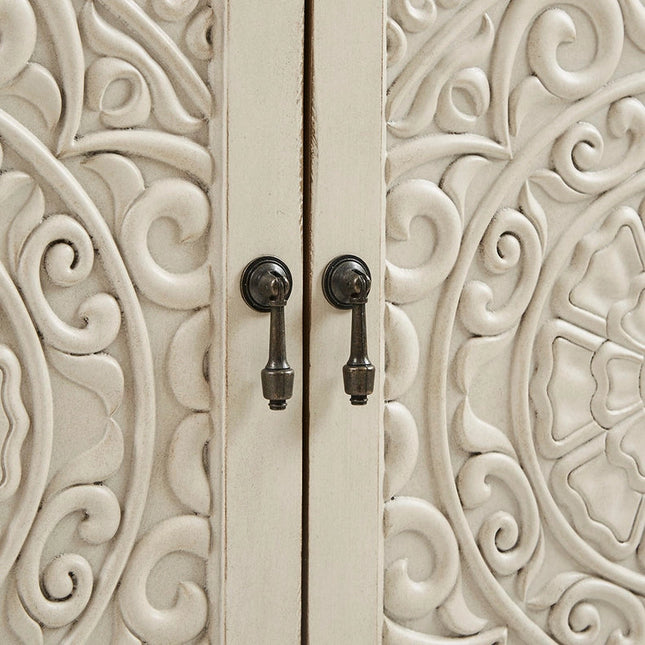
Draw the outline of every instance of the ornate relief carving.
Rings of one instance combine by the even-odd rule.
[[[639,0],[575,1],[489,0],[425,3],[391,2],[388,23],[388,60],[391,77],[386,109],[389,131],[386,290],[386,507],[385,642],[390,643],[641,643],[645,638],[645,561],[642,547],[645,518],[644,394],[645,184],[643,40],[645,13]]]
[[[0,0],[0,105],[2,244],[0,251],[0,508],[0,641],[30,643],[128,642],[205,643],[208,614],[203,570],[212,545],[208,518],[212,502],[203,454],[211,433],[206,362],[210,333],[207,239],[210,224],[213,165],[208,146],[213,91],[206,79],[215,32],[212,7],[205,0],[136,2],[132,0]],[[159,565],[169,582],[152,581]],[[166,564],[166,555],[186,554]]]

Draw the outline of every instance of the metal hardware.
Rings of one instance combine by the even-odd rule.
[[[270,312],[269,358],[265,367],[261,372],[261,379],[264,398],[269,399],[269,408],[273,410],[282,410],[286,408],[287,401],[293,394],[294,372],[287,362],[286,351],[284,309],[292,289],[292,276],[286,264],[277,258],[265,255],[254,260],[247,265],[242,274],[240,286],[242,295],[248,306],[259,312]]]
[[[371,277],[369,269],[363,260],[353,255],[344,255],[336,258],[327,265],[323,277],[323,291],[328,302],[338,309],[352,309],[350,353],[348,361],[343,367],[343,378],[345,392],[350,395],[350,404],[355,405],[366,405],[368,396],[373,392],[375,376],[375,368],[371,363],[367,354],[367,340],[365,307],[371,287]]]

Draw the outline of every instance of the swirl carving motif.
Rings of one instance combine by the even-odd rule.
[[[386,115],[389,135],[386,170],[388,187],[386,288],[385,523],[386,555],[384,639],[389,643],[637,643],[645,638],[645,528],[643,428],[644,417],[645,163],[642,145],[645,87],[642,56],[645,15],[641,2],[628,0],[585,1],[476,0],[458,3],[390,3],[387,31],[389,86]],[[458,605],[446,597],[422,599],[426,583],[435,582],[436,593],[445,588],[447,572],[462,598]],[[431,533],[421,508],[438,515]],[[409,225],[416,214],[431,225]],[[402,530],[391,531],[392,509]],[[436,278],[424,270],[436,266]]]
[[[0,251],[0,579],[0,641],[13,643],[156,642],[208,642],[205,566],[212,545],[209,520],[213,502],[203,453],[211,435],[208,375],[204,368],[210,351],[210,282],[206,248],[211,220],[211,191],[214,163],[207,146],[215,88],[208,87],[207,64],[219,42],[214,10],[205,0],[155,0],[144,9],[133,0],[0,0],[0,193],[2,240]],[[190,553],[192,564],[163,562],[166,571],[183,582],[148,597],[147,583],[158,563],[174,552]],[[162,468],[153,468],[154,457],[163,461]]]

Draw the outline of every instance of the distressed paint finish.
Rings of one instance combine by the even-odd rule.
[[[203,640],[208,620],[205,568],[212,541],[208,518],[214,505],[203,449],[212,436],[209,387],[202,363],[210,342],[208,234],[213,215],[211,184],[217,165],[207,146],[213,98],[207,72],[213,49],[207,35],[214,13],[204,2],[170,3],[159,1],[143,8],[132,2],[17,2],[2,5],[3,67],[0,113],[3,158],[0,192],[3,205],[1,277],[3,297],[2,366],[3,435],[1,585],[3,619],[0,638],[5,642],[197,642]],[[171,577],[161,585],[158,569]]]
[[[311,173],[310,244],[310,298],[311,302],[308,453],[308,635],[310,644],[351,643],[367,645],[381,641],[382,611],[382,499],[382,452],[383,378],[382,310],[384,191],[383,173],[384,151],[384,6],[380,1],[363,0],[350,3],[340,1],[312,3],[310,57],[311,106],[310,169]],[[375,389],[366,406],[352,406],[344,391],[342,368],[349,356],[351,314],[332,307],[323,296],[322,279],[327,262],[346,252],[363,258],[372,274],[372,289],[366,308],[369,356],[377,369]]]
[[[645,112],[642,39],[645,17],[640,1],[558,2],[431,0],[421,4],[391,1],[388,20],[389,86],[386,111],[388,128],[387,196],[385,434],[385,510],[384,641],[390,645],[433,643],[641,643],[645,638],[643,539],[643,328]]]
[[[301,180],[302,164],[302,60],[304,9],[302,0],[281,1],[278,9],[270,3],[230,0],[228,7],[227,83],[227,288],[227,370],[225,456],[226,484],[226,541],[225,634],[227,643],[300,643],[301,613],[302,413],[302,246],[300,225],[302,212]],[[267,362],[269,337],[269,315],[251,310],[242,300],[238,284],[247,262],[269,253],[286,262],[295,280],[285,311],[288,362],[295,370],[294,392],[284,411],[271,411],[262,395],[260,372]]]
[[[284,415],[270,413],[261,395],[259,376],[268,348],[268,322],[243,306],[237,284],[245,262],[269,250],[283,257],[297,276],[302,272],[301,246],[302,2],[293,2],[279,19],[255,3],[160,0],[14,0],[1,3],[0,137],[2,146],[0,184],[0,328],[0,641],[10,643],[151,643],[298,642],[300,629],[301,485],[300,389]],[[290,358],[299,365],[301,292],[295,289],[287,316]]]

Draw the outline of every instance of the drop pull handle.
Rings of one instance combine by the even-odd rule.
[[[284,410],[293,392],[294,372],[287,362],[284,310],[292,289],[292,276],[286,264],[277,258],[270,256],[264,256],[254,260],[247,265],[243,272],[241,280],[241,293],[248,306],[259,312],[270,312],[269,356],[266,366],[260,372],[264,399],[268,399],[270,410]]]
[[[371,277],[369,269],[364,261],[354,255],[344,255],[336,258],[327,265],[323,277],[323,290],[327,301],[337,309],[352,309],[350,352],[349,358],[343,368],[344,391],[350,396],[351,405],[366,405],[368,396],[373,392],[375,376],[375,368],[371,363],[367,354],[366,314],[365,307],[371,287]]]

